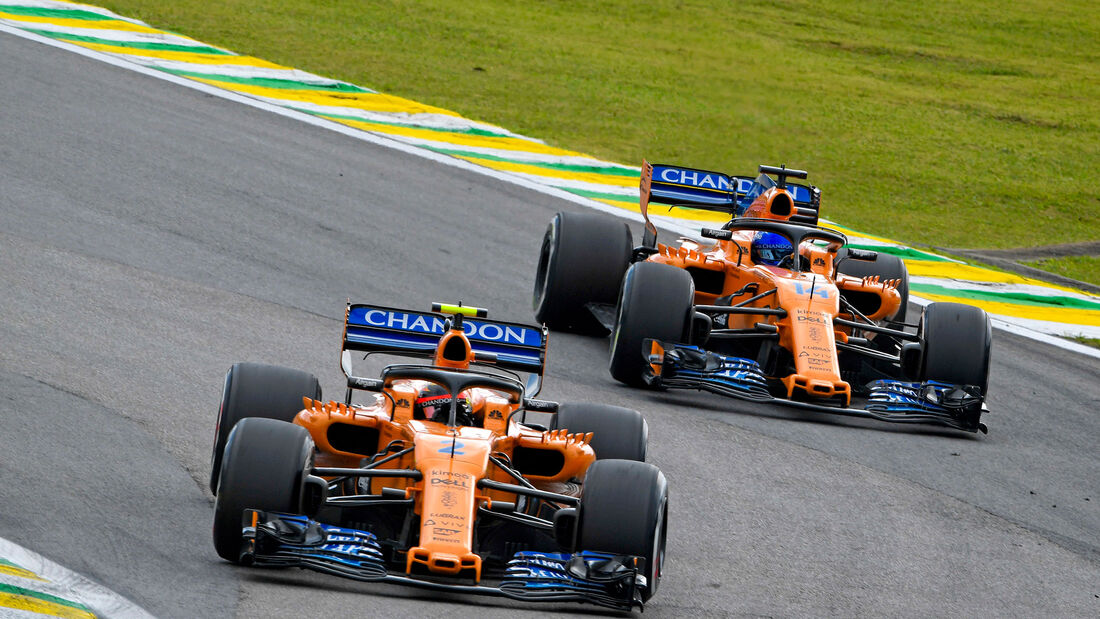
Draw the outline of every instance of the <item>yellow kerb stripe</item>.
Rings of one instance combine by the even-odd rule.
[[[122,46],[74,41],[64,41],[103,53],[176,61],[196,64],[258,67],[263,68],[286,69],[287,67],[252,57],[194,52],[185,52],[141,49]]]
[[[934,301],[959,302],[979,307],[992,314],[1043,321],[1081,325],[1100,326],[1100,311],[1068,308],[1025,305],[1003,302],[977,300],[913,291],[914,295]]]
[[[827,223],[822,223],[823,226],[842,232],[847,236],[851,236],[874,240],[891,245],[902,245],[896,241],[882,237],[872,236],[859,231],[844,227],[832,222]]]
[[[247,85],[210,79],[193,78],[197,81],[202,82],[228,90],[266,98],[277,99],[286,104],[302,102],[325,106],[336,106],[382,112],[428,113],[455,116],[459,115],[450,111],[422,104],[395,96],[376,93],[342,92],[325,92],[313,90],[299,90],[271,88]]]
[[[321,116],[330,120],[371,132],[411,137],[443,144],[450,144],[545,154],[560,155],[577,155],[573,152],[552,147],[529,140],[503,136],[485,136],[390,125],[371,122],[330,117],[322,114]]]
[[[697,210],[690,210],[679,208],[674,208],[670,210],[666,207],[658,205],[650,205],[649,210],[650,215],[693,221],[713,223],[726,223],[730,217],[725,213]],[[640,212],[638,201],[618,200],[599,198],[594,198],[596,201],[632,212]]]
[[[27,579],[38,580],[44,582],[49,582],[33,572],[17,566],[12,565],[0,564],[0,574],[7,574]]]
[[[7,608],[66,619],[96,619],[95,615],[90,612],[53,602],[37,598],[15,594],[0,592],[0,608]]]
[[[564,171],[535,165],[485,159],[467,156],[457,156],[457,157],[488,168],[504,171],[521,173],[552,178],[558,178],[612,186],[633,187],[638,185],[638,179],[615,175],[604,175],[596,173],[588,173]]]
[[[1069,288],[1048,283],[1014,274],[995,271],[975,266],[957,263],[934,261],[904,260],[910,276],[916,276],[967,281],[1027,285],[1034,285],[1069,292],[1081,292]]]
[[[92,20],[16,15],[0,12],[0,16],[7,20],[22,22],[29,24],[49,24],[57,26],[75,28],[163,34],[174,34],[146,26],[120,20]]]

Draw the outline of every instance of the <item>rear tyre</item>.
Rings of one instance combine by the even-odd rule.
[[[897,313],[889,318],[889,322],[904,323],[907,313],[909,293],[909,278],[907,269],[903,261],[899,257],[889,254],[879,253],[876,260],[872,262],[852,259],[842,261],[837,272],[856,277],[878,276],[882,280],[901,280],[897,288],[901,296],[901,304]],[[843,247],[838,250],[835,260],[839,263],[841,259],[847,256],[849,248]]]
[[[646,362],[642,347],[643,339],[651,338],[666,342],[681,343],[687,341],[694,304],[694,283],[686,271],[670,265],[650,262],[640,262],[631,266],[624,277],[618,304],[616,324],[611,336],[609,370],[614,379],[629,385],[641,387],[645,384],[642,377]]]
[[[647,583],[644,599],[648,600],[657,591],[663,567],[667,529],[668,495],[667,482],[662,472],[653,465],[640,462],[620,460],[599,460],[589,467],[583,488],[579,513],[577,549],[644,557]]]
[[[992,338],[990,321],[985,311],[977,307],[956,303],[939,302],[925,306],[918,332],[922,346],[920,377],[922,381],[934,380],[955,385],[972,385],[980,388],[983,399],[987,394]]]
[[[303,407],[303,396],[318,400],[322,397],[320,384],[315,376],[307,372],[276,366],[252,363],[237,363],[232,366],[226,375],[221,403],[216,423],[214,444],[211,459],[210,491],[216,495],[223,453],[229,433],[240,420],[250,417],[259,417],[290,422]]]
[[[246,418],[238,423],[229,436],[219,480],[219,491],[215,503],[213,530],[214,546],[220,557],[235,563],[239,562],[242,540],[242,515],[245,508],[288,513],[301,513],[304,483],[313,466],[314,445],[308,431],[303,427],[283,421],[259,418]]]
[[[589,303],[613,305],[624,274],[629,265],[632,251],[632,236],[629,226],[620,219],[594,213],[558,212],[552,220],[544,236],[534,285],[533,304],[537,321],[557,330],[571,330],[583,332],[607,332],[585,306]]]
[[[648,426],[643,416],[637,411],[623,407],[591,403],[562,403],[559,407],[553,422],[553,429],[566,429],[572,433],[594,433],[590,443],[596,454],[597,460],[617,459],[644,462],[646,457],[648,440]]]

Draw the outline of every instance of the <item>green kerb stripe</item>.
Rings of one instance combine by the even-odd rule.
[[[43,593],[20,587],[8,585],[0,583],[0,592],[4,592],[12,594],[26,596],[66,606],[94,614],[89,608],[79,603]]]
[[[413,124],[385,122],[354,116],[334,114],[290,106],[286,106],[291,109],[337,121],[342,120],[355,121],[387,126],[433,131],[441,133],[464,135],[473,135],[489,137],[511,137],[504,134],[491,132],[486,130],[473,128],[461,129],[451,129]]]
[[[627,202],[638,202],[638,196],[625,195],[586,190],[574,188],[562,187],[557,188],[586,198],[593,199],[613,200]],[[547,184],[553,184],[552,180]]]
[[[89,21],[121,21],[116,17],[112,17],[89,11],[74,9],[56,9],[20,6],[4,5],[0,4],[0,13],[5,13],[13,15],[29,16],[34,17],[45,17],[88,20]]]
[[[906,247],[905,248],[892,246],[872,245],[863,245],[856,243],[851,243],[846,246],[854,248],[869,250],[881,253],[893,255],[903,259],[943,262],[951,262],[951,261],[939,256],[914,249]]]
[[[331,92],[344,92],[367,93],[373,92],[357,86],[345,83],[318,84],[286,79],[275,78],[241,77],[162,68],[158,67],[163,71],[177,75],[186,77],[269,88],[295,90],[311,90]]]
[[[910,290],[915,293],[923,292],[972,300],[1001,302],[1040,307],[1062,307],[1075,309],[1100,311],[1100,303],[1072,297],[1060,296],[1047,296],[1018,292],[1001,292],[978,290],[948,288],[932,284],[916,283],[910,283]]]
[[[229,56],[234,55],[229,52],[206,46],[194,46],[160,43],[147,43],[128,41],[122,41],[36,29],[28,28],[23,28],[24,30],[52,38],[76,42],[107,45],[135,49],[140,49],[160,51],[171,51],[223,55]]]
[[[4,565],[20,569],[26,569],[21,566],[10,561],[0,557],[0,565]]]
[[[640,178],[640,171],[622,167],[588,166],[582,165],[520,160],[474,152],[438,147],[426,147],[431,150],[449,155],[470,157],[492,161],[498,161],[569,172],[598,174],[611,176]]]

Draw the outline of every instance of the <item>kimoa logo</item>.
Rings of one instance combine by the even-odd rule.
[[[390,328],[416,332],[442,335],[445,331],[445,321],[439,317],[414,313],[376,309],[366,309],[362,314],[362,322],[369,326]],[[538,330],[466,319],[463,323],[463,332],[472,339],[535,346],[541,345],[541,335]]]

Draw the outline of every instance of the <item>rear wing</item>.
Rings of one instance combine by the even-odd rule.
[[[442,335],[450,328],[452,317],[442,313],[417,311],[362,304],[348,304],[342,350],[349,350],[432,358]],[[526,373],[538,378],[528,384],[529,397],[536,395],[544,372],[548,339],[548,333],[545,328],[478,317],[463,317],[462,328],[475,355],[475,363]]]
[[[732,176],[719,172],[662,164],[653,164],[643,161],[640,185],[640,210],[646,220],[646,236],[643,240],[643,246],[653,246],[644,242],[650,235],[650,228],[655,241],[656,232],[648,218],[648,205],[652,203],[677,207],[694,208],[728,213],[732,217],[739,216],[752,201],[748,197],[753,191],[755,178],[747,176]],[[781,183],[794,199],[795,212],[790,221],[817,225],[820,202],[820,191],[816,187],[787,182],[781,173]],[[768,166],[760,166],[760,172],[771,172],[779,174],[781,169]]]

